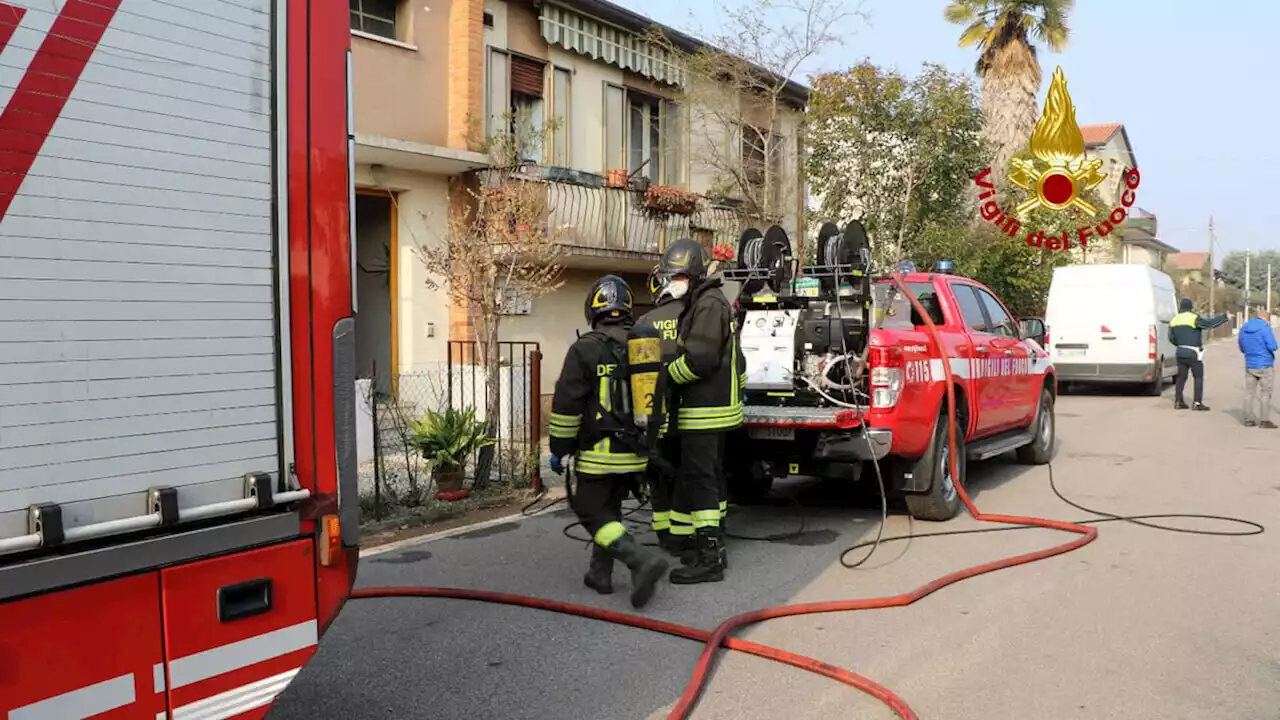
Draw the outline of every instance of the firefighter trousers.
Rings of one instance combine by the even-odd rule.
[[[668,531],[671,535],[685,537],[693,535],[693,522],[688,507],[683,504],[684,498],[676,491],[677,478],[663,475],[652,463],[647,470],[651,488],[651,507],[653,511],[652,529],[656,532]],[[661,457],[671,466],[676,467],[680,464],[680,442],[678,436],[669,434],[658,440],[658,450]]]
[[[724,444],[725,436],[723,432],[683,432],[678,435],[679,449],[679,463],[676,479],[674,506],[687,513],[693,528],[720,526],[722,493],[721,488],[724,481]]]
[[[621,507],[631,488],[634,478],[627,474],[593,475],[578,474],[572,507],[579,521],[599,546],[608,547],[626,531],[622,523]]]

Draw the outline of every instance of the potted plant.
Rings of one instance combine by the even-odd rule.
[[[450,407],[442,411],[430,411],[422,418],[414,422],[410,441],[432,465],[432,479],[436,482],[438,499],[451,500],[460,499],[468,494],[462,489],[466,462],[479,449],[494,444],[494,439],[487,436],[485,423],[477,419],[473,407],[462,410]]]
[[[698,194],[675,186],[651,185],[645,191],[643,197],[643,206],[649,213],[664,215],[672,214],[681,215],[690,215],[696,213],[701,209],[702,199]]]

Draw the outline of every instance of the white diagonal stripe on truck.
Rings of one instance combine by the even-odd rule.
[[[11,710],[8,714],[8,720],[83,720],[119,708],[133,704],[136,700],[134,674],[127,674],[68,692]]]
[[[194,654],[170,662],[169,669],[170,688],[176,689],[316,645],[318,637],[316,620],[312,619],[301,623]]]

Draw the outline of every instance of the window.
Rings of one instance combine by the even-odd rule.
[[[964,321],[969,329],[981,332],[987,332],[987,324],[983,312],[981,302],[975,294],[975,287],[965,284],[954,284],[953,289]]]
[[[900,292],[895,292],[890,306],[891,312],[881,322],[881,327],[888,329],[913,329],[926,324],[915,310],[907,297]],[[930,317],[936,325],[943,325],[945,321],[938,301],[936,287],[931,283],[907,283],[907,286],[929,313]],[[877,307],[884,307],[892,284],[883,282],[875,285],[873,291]]]
[[[768,190],[768,198],[760,198],[775,210],[781,202],[782,177],[786,143],[784,137],[768,130],[746,125],[739,128],[741,137],[743,174],[747,183],[754,188]]]
[[[684,108],[675,102],[616,86],[606,85],[606,171],[613,168],[624,168],[659,184],[680,184],[684,182],[683,152],[684,140],[682,116]]]
[[[556,122],[553,132],[552,164],[561,167],[568,167],[570,163],[569,141],[572,73],[569,69],[556,67],[554,71],[552,90],[553,116]]]
[[[398,40],[397,31],[397,15],[399,0],[349,0],[350,20],[350,26],[352,30],[363,32],[394,40]]]
[[[545,128],[543,93],[545,63],[495,49],[491,49],[488,60],[486,83],[486,136],[491,138],[503,134],[513,137],[516,146],[512,148],[520,161],[543,162],[542,138]]]
[[[973,290],[980,299],[986,310],[987,316],[990,320],[988,331],[998,335],[1016,338],[1020,337],[1018,326],[996,298],[988,292],[975,287]]]

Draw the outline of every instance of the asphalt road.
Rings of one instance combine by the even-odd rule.
[[[1207,413],[1175,412],[1170,387],[1159,400],[1130,393],[1092,392],[1060,398],[1055,478],[1063,492],[1084,504],[1122,514],[1187,512],[1235,515],[1278,526],[1266,535],[1240,538],[1200,537],[1114,523],[1101,526],[1098,541],[1074,553],[964,581],[906,608],[776,620],[745,631],[743,637],[815,657],[868,676],[896,691],[923,720],[1120,718],[1258,720],[1280,717],[1280,452],[1280,432],[1242,428],[1239,419],[1243,372],[1233,341],[1216,345],[1207,354]],[[408,599],[349,603],[311,662],[276,703],[271,720],[397,718],[465,719],[588,718],[603,720],[665,717],[685,684],[701,646],[686,641],[582,619],[475,603]],[[709,629],[730,614],[771,605],[899,593],[963,567],[1056,544],[1068,536],[1039,530],[916,541],[882,547],[865,570],[847,571],[836,562],[839,551],[874,532],[879,508],[850,502],[833,489],[795,484],[782,488],[816,506],[802,511],[783,497],[775,506],[743,508],[731,517],[733,531],[768,534],[806,520],[806,533],[788,543],[734,542],[726,582],[685,588],[663,585],[645,614]],[[563,513],[496,526],[363,559],[359,585],[428,585],[484,588],[628,610],[624,572],[615,573],[616,594],[601,598],[580,585],[588,550],[560,534],[569,517]],[[798,670],[732,653],[720,661],[694,718],[889,719],[894,714],[858,691]],[[1020,467],[1011,456],[971,467],[971,487],[984,511],[1072,519],[1082,516],[1051,495],[1046,467]],[[889,519],[888,534],[906,532],[912,524],[900,511]],[[948,530],[977,525],[965,516],[945,525]],[[916,532],[944,527],[915,522]]]

